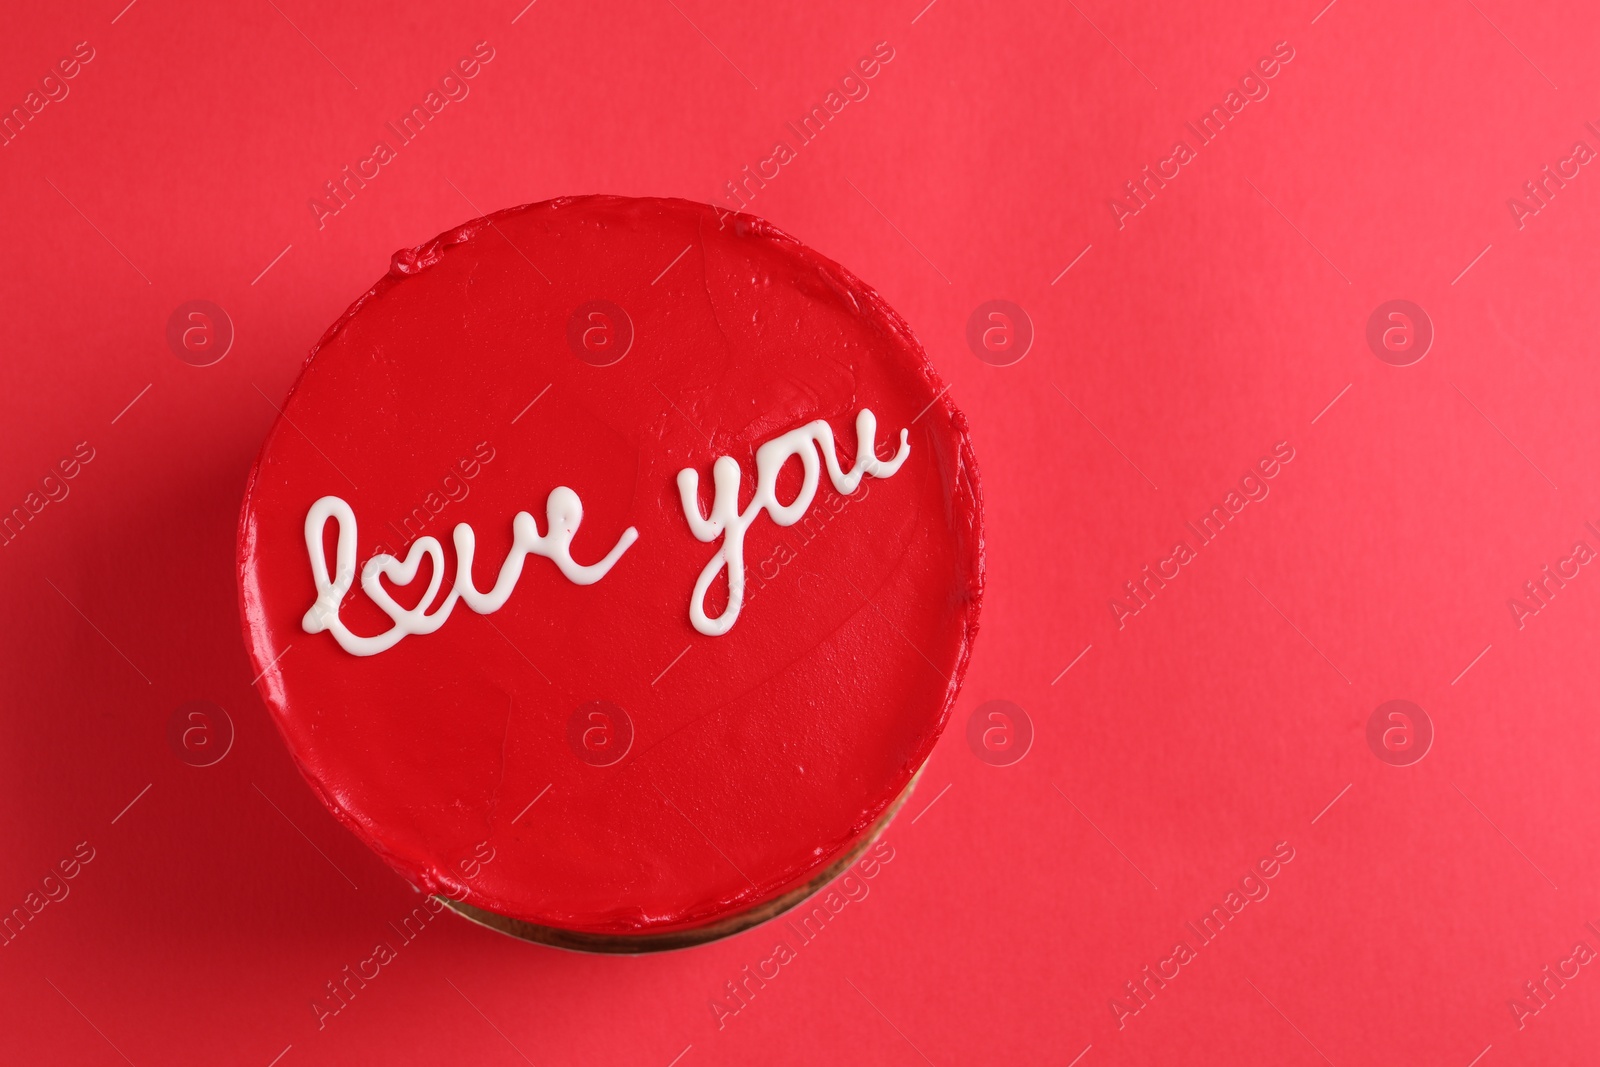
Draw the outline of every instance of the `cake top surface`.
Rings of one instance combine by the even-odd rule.
[[[240,525],[239,574],[246,640],[264,698],[300,769],[335,814],[415,885],[517,919],[583,932],[629,934],[691,928],[765,902],[810,880],[849,850],[905,788],[934,745],[954,700],[975,633],[983,567],[979,488],[965,424],[905,323],[850,273],[763,222],[683,201],[588,196],[515,208],[476,220],[395,257],[391,271],[326,333],[307,362],[253,469]]]

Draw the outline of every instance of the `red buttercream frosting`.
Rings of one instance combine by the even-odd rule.
[[[416,885],[516,919],[582,933],[628,935],[693,929],[761,905],[808,882],[858,844],[929,756],[954,702],[976,630],[983,567],[979,485],[965,423],[904,321],[852,274],[762,221],[678,200],[583,197],[508,209],[395,255],[391,269],[316,345],[262,449],[243,504],[238,561],[245,636],[265,700],[301,771],[338,818]],[[592,585],[572,582],[551,558],[529,554],[504,606],[482,615],[462,600],[433,632],[411,633],[379,653],[357,656],[305,622],[319,595],[306,539],[307,513],[324,496],[345,500],[355,521],[355,581],[337,609],[349,632],[368,638],[394,625],[361,587],[362,567],[380,552],[406,560],[419,538],[437,538],[443,564],[435,609],[456,583],[458,523],[475,532],[474,588],[489,591],[513,545],[513,516],[527,511],[547,534],[546,498],[562,485],[581,498],[582,517],[569,549],[579,566],[600,562],[632,527],[638,537]],[[876,457],[892,459],[904,427],[910,451],[896,472],[838,493],[824,465],[812,506],[790,527],[759,513],[745,535],[746,596],[728,632],[709,637],[690,622],[696,580],[725,542],[696,539],[679,495],[679,470],[697,470],[701,510],[712,508],[714,461],[730,456],[742,471],[741,512],[756,489],[756,449],[776,437],[825,419],[844,472],[856,463],[858,412],[874,412]],[[401,610],[418,607],[435,563],[419,549],[420,568],[407,586],[380,579]],[[802,461],[790,459],[776,484],[782,504],[801,491]],[[726,570],[713,580],[704,608],[714,618],[730,600]],[[337,522],[323,527],[328,573],[335,572]]]

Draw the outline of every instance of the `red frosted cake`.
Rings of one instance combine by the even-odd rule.
[[[905,323],[852,274],[761,221],[678,200],[583,197],[503,210],[394,256],[391,270],[326,333],[309,358],[252,471],[240,527],[239,572],[245,635],[263,696],[300,769],[332,811],[403,876],[474,918],[525,937],[575,947],[634,952],[703,940],[775,915],[847,865],[891,816],[936,742],[956,696],[975,633],[982,578],[981,494],[965,424]]]

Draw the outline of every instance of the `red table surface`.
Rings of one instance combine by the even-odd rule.
[[[5,1062],[90,1064],[609,1063],[1483,1064],[1583,1062],[1600,1026],[1600,781],[1595,717],[1600,535],[1597,279],[1600,21],[1584,5],[1505,2],[993,5],[963,0],[764,9],[694,0],[609,4],[194,4],[11,5],[0,40],[5,346],[0,383],[0,491],[3,591],[0,900],[0,1044]],[[498,207],[584,191],[716,200],[749,165],[748,207],[863,277],[912,323],[968,417],[984,478],[989,569],[982,627],[963,698],[873,876],[810,942],[779,924],[691,950],[638,959],[586,957],[523,944],[446,916],[401,922],[422,900],[331,819],[299,777],[253,690],[239,631],[232,558],[244,476],[307,349],[401,248]],[[179,305],[203,298],[223,308],[236,336],[224,359],[203,368],[176,358],[166,324]],[[992,298],[1024,308],[1036,336],[1023,360],[995,367],[967,345],[968,317]],[[967,742],[968,719],[991,699],[1022,707],[1035,736],[1022,760],[998,767]],[[168,736],[175,712],[191,700],[221,706],[236,735],[223,760],[198,768]],[[1411,366],[1367,337],[1373,312],[1400,298],[1433,342]],[[1432,747],[1408,766],[1403,725],[1368,722],[1393,699],[1412,701]],[[361,166],[383,139],[394,157],[332,202],[324,185]],[[433,93],[438,110],[410,142],[388,129]],[[1190,528],[1217,506],[1226,528],[1206,544]],[[794,131],[815,106],[829,118],[812,141]],[[440,81],[481,43],[474,77]],[[1240,481],[1277,448],[1273,478]],[[893,57],[843,83],[875,49]]]

